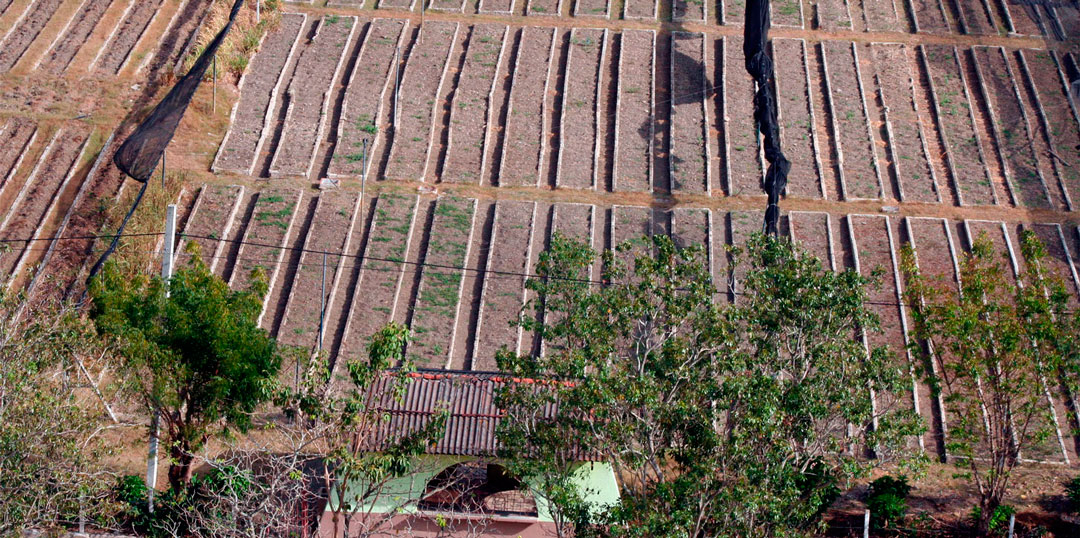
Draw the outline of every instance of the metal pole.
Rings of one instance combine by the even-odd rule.
[[[1008,533],[1008,538],[1014,538],[1015,518],[1015,514],[1010,514]]]
[[[869,538],[870,534],[870,510],[867,508],[864,513],[864,521],[863,534],[863,538]]]
[[[256,10],[256,15],[257,23],[261,23],[261,1],[263,0],[256,0],[255,4]]]
[[[322,279],[320,299],[320,315],[318,341],[318,348],[320,355],[323,348],[323,339],[325,315],[326,291],[325,292],[326,282],[326,270],[327,254],[324,250],[323,254],[322,265]]]
[[[365,197],[366,177],[366,172],[367,160],[366,158],[367,142],[366,138],[362,140],[362,147],[361,160],[362,164],[361,175],[362,179],[360,201],[360,221],[363,226],[364,221],[363,217]]]
[[[159,440],[160,420],[160,413],[156,409],[151,420],[146,477],[147,489],[148,512],[153,513],[157,473],[157,456]],[[168,204],[166,212],[165,236],[162,251],[162,264],[161,275],[166,284],[170,280],[173,273],[173,251],[175,242],[176,220],[176,204]]]
[[[400,46],[398,46],[395,51],[395,60],[394,64],[395,70],[395,84],[394,99],[393,124],[395,131],[395,135],[399,119],[399,104],[400,82]]]
[[[165,188],[166,166],[166,154],[163,149],[162,158],[161,184],[163,191]]]
[[[217,68],[216,53],[213,58],[213,72],[212,76],[213,96],[212,112],[216,112],[216,86],[217,72]]]

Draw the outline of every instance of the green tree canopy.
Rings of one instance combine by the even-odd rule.
[[[901,391],[906,373],[895,355],[882,347],[868,351],[857,333],[877,329],[878,321],[865,304],[871,281],[852,271],[833,273],[786,241],[758,236],[749,242],[745,253],[731,253],[745,267],[735,303],[720,302],[700,246],[680,250],[666,235],[626,244],[601,255],[603,286],[587,281],[596,256],[587,246],[556,234],[527,285],[536,295],[521,323],[544,339],[546,351],[541,356],[498,353],[499,368],[521,377],[563,379],[540,391],[530,384],[512,384],[499,395],[501,408],[508,410],[499,435],[514,471],[527,476],[556,506],[564,533],[586,529],[599,510],[583,507],[568,478],[575,465],[566,445],[571,442],[613,464],[622,480],[622,501],[600,517],[613,534],[625,536],[759,536],[795,535],[812,530],[845,481],[889,460],[920,427],[913,414],[881,404],[883,395]],[[559,407],[554,419],[541,419],[546,404]],[[871,448],[880,458],[863,458]]]
[[[190,481],[193,456],[213,434],[232,428],[244,431],[251,425],[251,415],[258,405],[271,397],[282,358],[276,342],[257,323],[267,286],[265,276],[257,274],[250,289],[235,292],[219,277],[213,274],[194,249],[190,264],[178,271],[168,284],[159,277],[128,279],[110,266],[91,284],[92,312],[99,332],[114,339],[128,371],[132,389],[142,397],[150,411],[159,413],[164,423],[172,462],[169,472],[170,483],[177,488]]]

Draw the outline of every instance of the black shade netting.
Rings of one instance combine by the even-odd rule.
[[[178,81],[165,97],[114,153],[113,162],[122,172],[143,184],[131,208],[124,218],[109,246],[92,267],[87,280],[87,285],[93,279],[116,248],[126,226],[141,202],[147,187],[147,182],[161,159],[196,91],[212,62],[217,51],[229,32],[243,4],[243,0],[236,0],[232,7],[228,21],[200,56],[186,75]]]
[[[762,187],[768,198],[763,230],[766,234],[776,236],[778,232],[779,212],[779,200],[786,188],[790,163],[782,152],[779,128],[777,103],[773,82],[773,62],[768,53],[768,30],[770,25],[769,0],[747,0],[743,48],[746,70],[755,80],[754,115],[756,124],[761,135],[765,156],[768,166]]]
[[[229,32],[242,5],[244,0],[236,0],[233,6],[227,23],[196,61],[190,71],[179,81],[118,149],[113,158],[115,165],[126,174],[137,181],[146,182],[153,173],[175,132],[199,85],[211,64],[218,49]]]

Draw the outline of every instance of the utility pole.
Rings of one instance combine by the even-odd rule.
[[[154,508],[154,494],[156,486],[157,470],[157,457],[160,425],[160,413],[155,410],[151,422],[146,476],[148,509],[151,514]],[[173,263],[174,259],[173,252],[175,242],[176,220],[176,204],[168,204],[166,214],[165,236],[162,251],[162,263],[161,276],[167,284],[173,275]]]

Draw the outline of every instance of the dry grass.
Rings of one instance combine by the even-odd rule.
[[[257,22],[253,4],[249,4],[241,9],[233,28],[219,49],[218,56],[220,68],[234,77],[234,83],[239,80],[266,32],[277,27],[281,20],[280,2],[276,0],[264,0],[261,15],[261,20]],[[233,0],[215,0],[190,56],[185,59],[185,68],[189,68],[198,56],[202,53],[222,27],[226,24]]]

